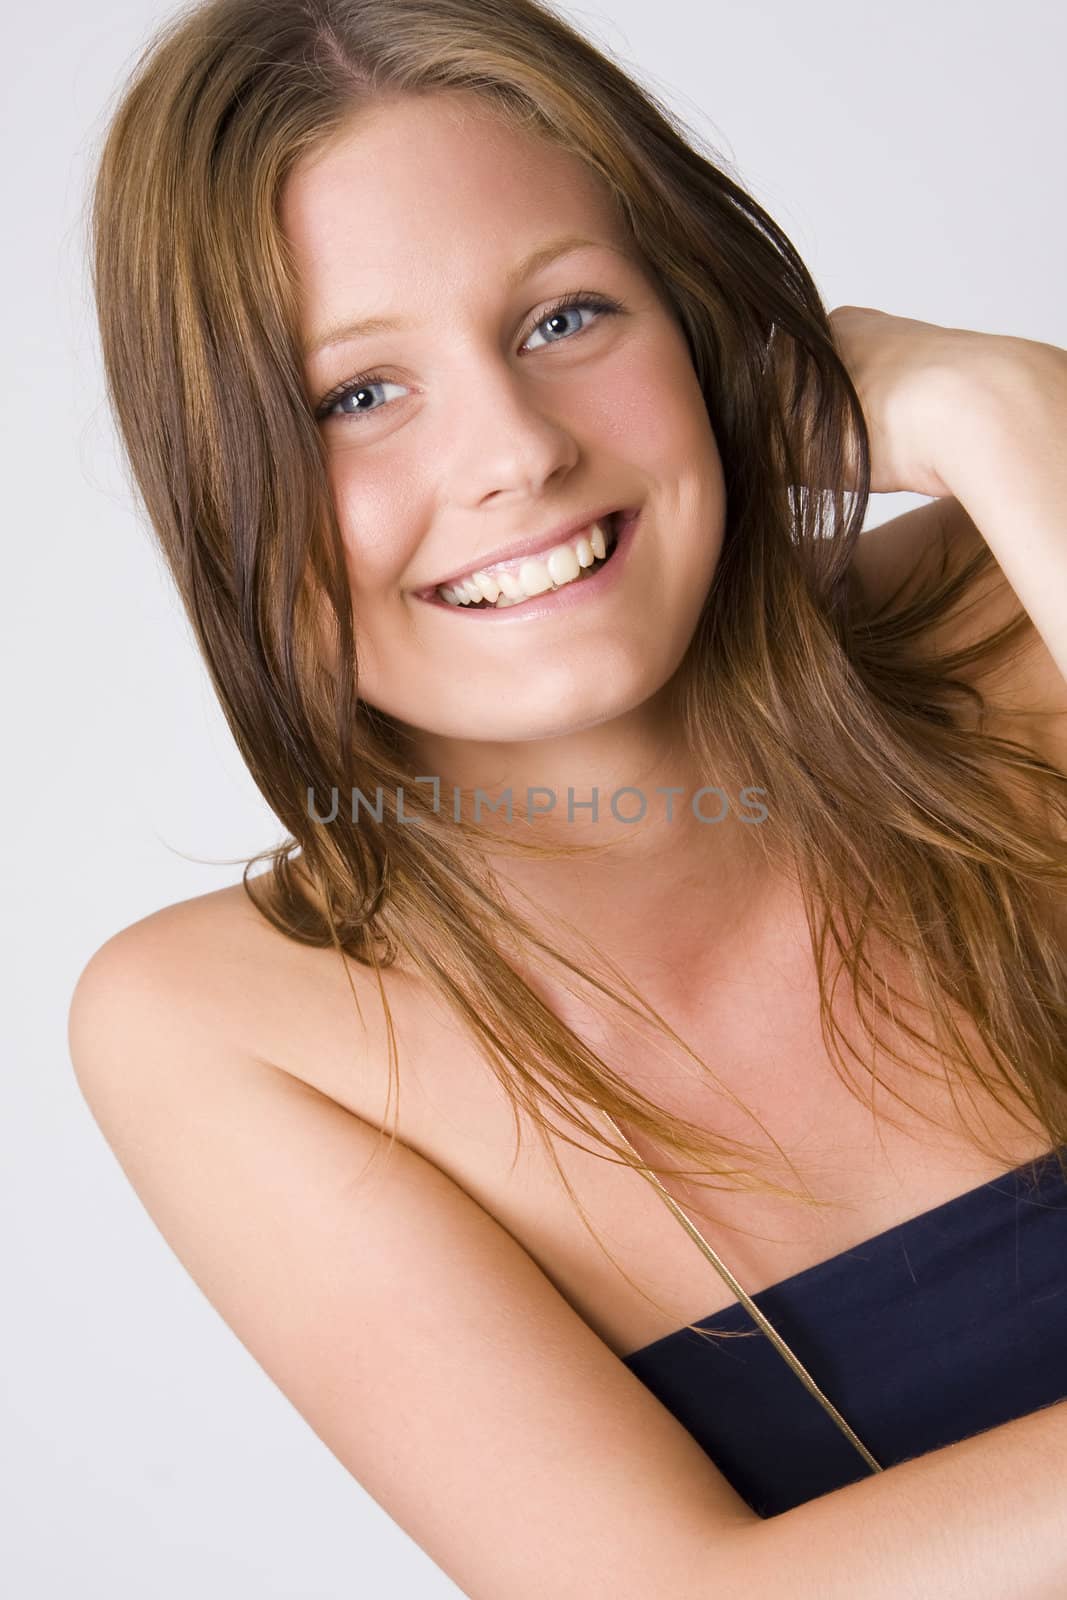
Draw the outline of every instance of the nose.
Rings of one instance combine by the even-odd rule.
[[[475,402],[457,407],[454,450],[449,452],[454,472],[452,503],[476,508],[501,495],[525,498],[541,496],[547,484],[566,475],[581,456],[573,430],[546,409],[543,389],[539,393],[531,382],[501,363],[483,365],[464,392],[476,395]]]

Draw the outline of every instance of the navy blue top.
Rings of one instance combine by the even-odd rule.
[[[881,1467],[887,1467],[940,1448],[1067,1398],[1067,1188],[1053,1151],[751,1296]],[[740,1495],[760,1516],[770,1517],[868,1475],[873,1471],[738,1302],[696,1323],[713,1330],[751,1330],[747,1337],[711,1342],[684,1327],[623,1358],[626,1365],[685,1426]]]

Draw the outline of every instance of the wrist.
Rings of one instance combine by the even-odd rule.
[[[951,358],[936,362],[925,374],[920,414],[930,468],[955,495],[972,474],[994,469],[1003,450],[1061,431],[1063,418],[1067,413],[1067,351],[1051,345],[1010,336],[978,335],[959,330],[960,338],[951,348]]]

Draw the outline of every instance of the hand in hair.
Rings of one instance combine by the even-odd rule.
[[[1061,702],[1067,678],[1067,627],[1063,602],[1067,588],[1067,458],[1062,447],[1067,411],[1067,351],[1043,342],[933,325],[861,307],[843,306],[829,314],[833,338],[860,400],[869,432],[872,492],[910,491],[958,501],[974,530],[991,550],[1010,588],[1039,633],[1053,665],[1032,687],[1037,697],[1046,681],[1055,702]]]
[[[1029,353],[1053,349],[1026,340],[937,325],[865,307],[844,305],[829,313],[834,341],[857,391],[867,424],[871,449],[871,493],[907,491],[942,498],[955,492],[944,475],[944,459],[960,426],[967,421],[958,404],[962,395],[972,390],[978,397],[987,374],[1007,360],[1027,361]]]

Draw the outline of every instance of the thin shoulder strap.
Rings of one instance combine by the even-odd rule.
[[[819,1402],[835,1424],[874,1472],[885,1470],[863,1444],[843,1416],[821,1390],[793,1352],[739,1283],[730,1270],[703,1237],[689,1218],[668,1192],[658,1177],[643,1164],[638,1170],[653,1186],[670,1209],[748,1312],[814,1398]],[[603,1112],[614,1131],[640,1161],[638,1153],[607,1112]]]

